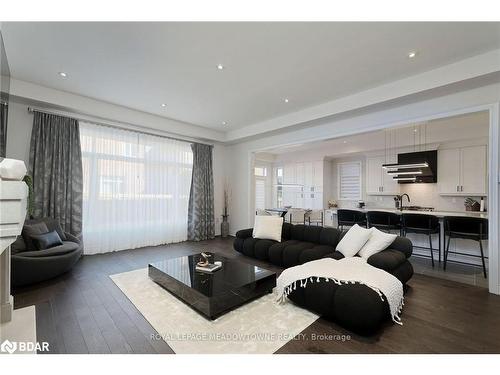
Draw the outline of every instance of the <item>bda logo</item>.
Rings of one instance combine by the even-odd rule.
[[[11,354],[15,352],[17,348],[17,343],[15,342],[10,342],[9,340],[5,340],[0,346],[0,351],[3,352],[7,352]]]

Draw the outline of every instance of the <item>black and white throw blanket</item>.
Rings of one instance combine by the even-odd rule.
[[[333,282],[339,285],[350,283],[359,283],[367,286],[379,294],[382,300],[386,299],[389,305],[392,320],[396,323],[402,325],[400,314],[404,304],[403,287],[402,283],[396,277],[385,271],[372,266],[367,263],[365,259],[358,257],[351,257],[338,260],[326,258],[308,262],[304,264],[286,269],[283,271],[277,280],[277,285],[278,301],[285,302],[289,294],[298,287],[306,287],[307,283],[323,281],[329,282]]]

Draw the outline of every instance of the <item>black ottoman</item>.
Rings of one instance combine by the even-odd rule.
[[[345,328],[357,333],[364,335],[368,335],[377,331],[385,321],[390,320],[390,313],[389,306],[386,300],[381,298],[378,293],[365,285],[361,284],[345,284],[339,285],[331,281],[327,282],[322,279],[320,282],[308,283],[306,287],[298,287],[289,294],[288,298],[298,305],[314,312],[325,318],[334,322]]]

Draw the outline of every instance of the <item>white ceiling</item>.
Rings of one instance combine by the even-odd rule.
[[[18,79],[202,126],[228,131],[240,128],[425,71],[500,47],[500,23],[108,23],[47,23],[3,23],[3,33],[12,76]],[[413,50],[419,51],[416,58],[409,60],[406,53]],[[64,80],[57,74],[62,70],[69,76]],[[226,69],[219,71],[215,66],[223,63]]]

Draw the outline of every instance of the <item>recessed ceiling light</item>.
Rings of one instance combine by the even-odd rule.
[[[167,106],[165,105],[167,104],[163,103],[162,102],[161,107],[165,108]]]
[[[224,65],[220,64],[218,64],[217,67],[218,70],[222,70],[226,67]]]
[[[408,53],[408,58],[412,59],[412,58],[416,57],[417,53],[416,51],[412,51]]]
[[[287,98],[285,98],[284,101],[285,103],[289,103],[289,99]]]
[[[67,73],[63,72],[60,72],[58,73],[61,77],[66,78],[67,77]]]
[[[227,123],[228,122],[224,121],[223,120],[222,125],[227,125]]]
[[[348,142],[344,140],[343,143],[346,144]]]

